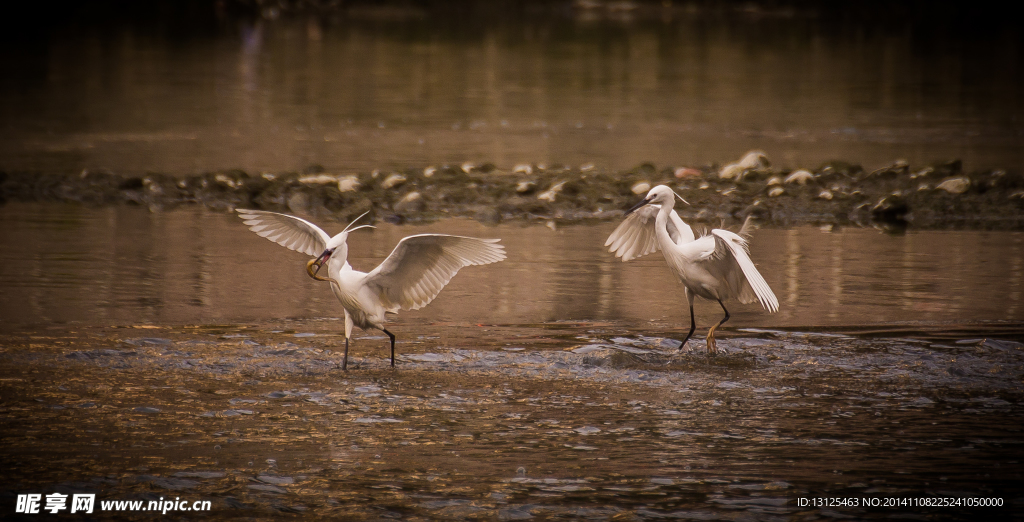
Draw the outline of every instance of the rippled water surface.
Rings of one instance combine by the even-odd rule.
[[[340,371],[340,311],[328,290],[302,273],[306,258],[253,235],[233,216],[191,208],[155,214],[139,208],[88,209],[52,205],[9,204],[0,208],[4,246],[0,276],[0,439],[5,471],[0,492],[9,506],[23,493],[96,493],[99,500],[180,498],[211,501],[215,518],[264,518],[290,515],[360,519],[586,519],[591,520],[885,518],[911,515],[934,519],[1024,516],[1022,468],[1024,349],[1020,312],[1021,238],[1017,233],[915,232],[893,237],[871,229],[758,229],[751,252],[783,306],[777,315],[734,303],[715,357],[707,354],[702,336],[719,316],[718,306],[697,302],[697,338],[678,351],[687,313],[680,289],[657,256],[623,264],[601,247],[614,223],[560,227],[509,225],[487,227],[468,221],[377,228],[352,238],[352,261],[358,269],[372,267],[405,235],[433,230],[500,238],[510,254],[503,264],[466,268],[427,309],[397,315],[389,328],[398,335],[398,369],[388,368],[386,336],[356,330],[348,373]],[[1002,499],[1004,508],[801,507],[797,499],[815,497],[878,499],[933,497]]]

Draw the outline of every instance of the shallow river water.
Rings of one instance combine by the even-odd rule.
[[[623,264],[601,247],[614,222],[565,227],[515,224],[491,227],[457,219],[419,226],[387,226],[353,236],[351,262],[360,269],[372,268],[406,234],[431,231],[501,238],[510,255],[502,264],[466,268],[426,309],[397,315],[389,328],[398,335],[398,367],[388,368],[386,336],[356,330],[348,372],[340,371],[340,310],[327,288],[302,273],[306,258],[253,235],[233,216],[189,208],[156,214],[139,208],[11,204],[1,207],[0,300],[0,448],[5,468],[0,494],[11,507],[20,493],[95,493],[99,500],[210,500],[212,518],[328,517],[371,519],[801,520],[906,516],[928,519],[1008,518],[1024,516],[1021,425],[1024,418],[1024,326],[1021,322],[1021,233],[911,232],[896,237],[869,229],[761,229],[751,242],[752,255],[782,305],[776,315],[733,302],[715,357],[707,355],[702,335],[721,316],[717,305],[698,301],[696,339],[678,351],[686,326],[686,303],[659,255]],[[103,512],[102,517],[150,518],[152,513]],[[963,506],[977,499],[998,499],[1002,507]],[[961,507],[923,507],[938,497]],[[329,233],[344,225],[323,222]]]

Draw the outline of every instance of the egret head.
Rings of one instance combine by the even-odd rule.
[[[348,234],[362,228],[376,228],[371,225],[363,225],[353,228],[349,228],[368,213],[368,210],[354,220],[340,233],[331,238],[325,246],[325,250],[315,259],[311,260],[307,263],[307,274],[314,279],[324,281],[330,281],[330,279],[324,278],[317,275],[319,271],[332,257],[341,259],[342,265],[347,258],[347,240]]]
[[[689,203],[666,185],[659,185],[651,188],[644,200],[640,201],[626,212],[627,215],[648,204],[657,204],[671,209],[674,205],[675,197],[684,203]]]

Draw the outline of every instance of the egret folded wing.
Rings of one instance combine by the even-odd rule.
[[[391,254],[375,269],[366,275],[366,283],[380,298],[385,309],[393,311],[400,309],[416,310],[430,303],[458,271],[465,266],[490,264],[505,259],[504,247],[497,244],[498,239],[484,239],[446,235],[424,234],[407,237],[400,241]]]

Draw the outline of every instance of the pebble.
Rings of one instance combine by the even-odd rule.
[[[968,190],[971,184],[970,179],[964,176],[947,178],[936,186],[936,190],[943,190],[951,194],[957,195],[962,194]]]
[[[702,173],[700,170],[692,168],[686,167],[681,167],[674,170],[674,177],[678,178],[682,178],[699,177]]]
[[[361,185],[356,175],[350,175],[339,178],[337,183],[339,192],[345,193],[357,190]]]
[[[565,183],[564,181],[557,183],[553,185],[547,190],[537,196],[537,199],[542,201],[555,202],[557,196],[561,191]]]
[[[722,168],[718,176],[723,179],[734,179],[741,180],[744,174],[749,170],[755,170],[767,168],[770,165],[766,156],[762,151],[755,150],[747,152],[739,162],[729,164]]]
[[[381,183],[381,187],[386,190],[399,186],[405,183],[407,180],[406,176],[399,173],[392,173]]]
[[[423,198],[419,192],[414,191],[407,194],[395,204],[394,208],[395,212],[402,213],[417,212],[422,211],[424,204]]]
[[[642,194],[646,194],[651,188],[650,182],[643,181],[645,182],[640,182],[633,185],[631,189],[632,193],[638,195]]]
[[[789,184],[796,183],[800,185],[805,185],[809,181],[814,180],[814,175],[808,171],[802,169],[793,172],[786,177],[784,181],[785,184]]]
[[[316,175],[303,176],[298,179],[299,183],[308,184],[325,184],[336,183],[339,179],[335,176],[327,174],[318,174]]]
[[[783,195],[786,191],[781,187],[776,186],[776,187],[771,188],[768,193],[769,198],[770,197],[775,197]]]
[[[516,192],[522,194],[532,191],[536,183],[533,181],[527,180],[518,182],[516,188]]]

